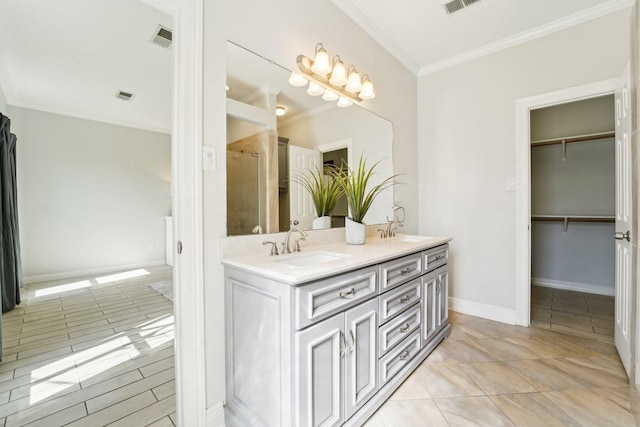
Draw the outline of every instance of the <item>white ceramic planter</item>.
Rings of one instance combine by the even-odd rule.
[[[361,223],[355,222],[346,217],[345,222],[345,238],[347,244],[357,245],[361,245],[365,243],[366,237],[366,225]]]
[[[323,229],[327,229],[331,228],[331,217],[329,216],[324,216],[316,218],[312,221],[312,229],[316,230]]]

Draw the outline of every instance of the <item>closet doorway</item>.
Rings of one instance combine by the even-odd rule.
[[[612,237],[615,232],[616,175],[615,146],[615,105],[614,94],[532,110],[530,114],[531,204],[531,326],[614,343],[615,248]]]
[[[637,238],[632,227],[634,205],[631,196],[635,190],[635,184],[632,179],[634,168],[631,159],[631,118],[634,113],[629,89],[630,77],[628,67],[620,78],[606,80],[572,88],[521,99],[516,102],[517,178],[518,185],[517,198],[517,249],[516,324],[530,326],[531,318],[532,277],[535,272],[532,266],[533,251],[532,242],[533,229],[532,213],[538,216],[556,214],[536,212],[532,210],[532,187],[531,158],[532,154],[530,125],[533,111],[574,102],[615,95],[614,143],[615,157],[615,234],[609,234],[610,245],[614,247],[615,262],[614,267],[615,298],[614,309],[614,342],[628,374],[632,362],[630,349],[631,333],[630,323],[635,316],[631,302],[634,295],[632,284],[636,282],[637,274],[633,268]],[[576,222],[572,223],[570,218],[565,222],[564,217],[572,214],[563,214],[561,225],[563,234],[566,223],[568,233],[575,228]],[[555,139],[565,139],[564,149],[568,150],[567,146],[587,143],[583,142],[571,143],[567,141],[571,135],[563,135]],[[611,216],[590,214],[587,216]],[[602,221],[606,218],[596,218]]]

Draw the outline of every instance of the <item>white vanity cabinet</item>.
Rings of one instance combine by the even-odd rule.
[[[371,416],[424,359],[450,332],[447,320],[448,277],[447,272],[448,244],[442,244],[432,247],[421,247],[413,251],[394,251],[384,247],[388,254],[371,262],[362,261],[353,268],[336,272],[327,267],[327,273],[307,280],[289,282],[276,274],[252,270],[239,263],[225,262],[226,318],[227,405],[232,416],[242,426],[295,427],[360,426]]]
[[[361,406],[377,392],[377,301],[373,299],[349,310],[343,314],[339,314],[295,334],[295,346],[297,357],[294,372],[296,407],[298,413],[296,425],[305,426],[327,426],[339,425],[354,414]]]

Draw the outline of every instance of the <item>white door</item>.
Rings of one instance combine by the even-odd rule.
[[[630,74],[628,64],[615,93],[615,142],[616,172],[616,196],[615,243],[616,258],[615,275],[615,344],[625,369],[629,375],[631,358],[630,343],[630,313],[631,298],[630,294],[632,262],[632,246],[630,242],[630,235],[635,232],[632,228],[632,220],[633,208],[632,204],[631,147],[631,111]]]
[[[318,151],[289,144],[289,166],[290,194],[290,218],[291,224],[303,229],[311,229],[313,219],[317,217],[311,196],[301,185],[296,182],[296,177],[305,172],[309,169],[314,170],[322,167],[322,153]]]

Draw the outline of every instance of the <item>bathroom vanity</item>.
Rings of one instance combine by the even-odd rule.
[[[369,418],[443,339],[451,333],[448,323],[448,238],[399,235],[388,239],[371,239],[364,245],[351,246],[342,242],[303,248],[303,252],[283,256],[255,255],[225,259],[227,398],[227,406],[240,425],[267,426],[359,426]]]

